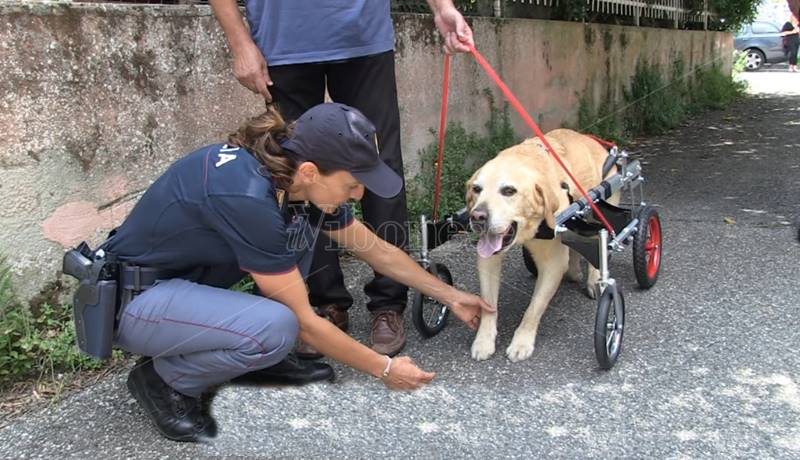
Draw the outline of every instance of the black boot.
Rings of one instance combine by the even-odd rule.
[[[137,361],[127,380],[127,386],[130,392],[153,422],[160,433],[167,438],[178,441],[189,442],[202,442],[217,435],[217,424],[208,412],[200,398],[195,398],[184,395],[169,387],[157,373],[154,368],[152,359],[144,357]]]
[[[289,353],[284,360],[271,367],[250,372],[231,380],[235,383],[277,384],[294,385],[300,385],[312,382],[327,380],[332,382],[335,378],[335,374],[333,368],[329,365],[321,363],[301,360],[293,353]]]

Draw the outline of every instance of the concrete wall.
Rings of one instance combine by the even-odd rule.
[[[620,102],[640,59],[660,64],[669,73],[674,60],[683,59],[686,70],[717,63],[730,73],[732,64],[733,36],[727,33],[645,28],[539,20],[515,19],[498,20],[486,18],[472,21],[478,49],[495,69],[544,131],[577,121],[579,99],[587,93],[596,105],[608,99]],[[418,149],[436,140],[428,129],[438,126],[441,102],[442,60],[432,19],[419,15],[396,16],[398,89],[403,117],[403,142],[406,156],[414,155]],[[482,130],[488,114],[488,101],[482,94],[485,88],[492,88],[497,102],[503,100],[494,83],[471,55],[457,55],[454,60],[451,71],[451,90],[448,119],[464,123],[468,129]],[[532,132],[514,112],[512,116],[517,133],[526,137]]]
[[[231,75],[225,40],[208,7],[132,6],[93,4],[0,3],[0,191],[5,200],[0,209],[0,253],[10,258],[18,292],[25,298],[44,300],[58,290],[56,281],[64,248],[86,239],[97,244],[110,228],[120,223],[145,188],[176,158],[197,147],[220,140],[244,118],[261,110],[262,102],[239,85]],[[546,130],[576,118],[578,97],[588,90],[598,101],[608,94],[618,99],[641,57],[666,63],[682,55],[688,68],[718,59],[729,69],[732,41],[730,34],[646,29],[546,21],[475,19],[473,25],[479,47]],[[410,171],[417,170],[418,150],[435,140],[429,129],[437,127],[440,107],[442,62],[441,45],[430,16],[404,15],[394,17],[397,31],[397,68],[405,160]],[[489,113],[484,89],[494,87],[470,56],[460,55],[454,61],[450,116],[472,130],[482,130]],[[519,133],[527,135],[528,129],[515,117]]]

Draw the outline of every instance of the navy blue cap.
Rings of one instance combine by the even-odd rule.
[[[300,116],[290,137],[281,143],[282,147],[297,155],[299,160],[311,161],[326,171],[344,170],[349,172],[374,194],[384,198],[392,198],[399,193],[403,185],[403,179],[380,159],[375,127],[358,109],[339,103],[323,103],[313,107]]]

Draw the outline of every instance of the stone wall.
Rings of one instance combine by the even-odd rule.
[[[109,229],[121,222],[143,191],[174,159],[204,144],[219,141],[243,119],[260,111],[264,103],[239,85],[232,76],[224,37],[208,6],[132,6],[128,4],[0,3],[0,191],[6,202],[0,209],[0,253],[10,260],[18,293],[27,298],[55,293],[63,249],[85,239],[98,244]],[[589,94],[597,101],[622,98],[621,88],[629,82],[638,60],[645,58],[667,64],[681,57],[688,68],[717,61],[731,68],[732,36],[723,33],[650,29],[545,21],[472,19],[478,46],[545,130],[576,120],[579,96]],[[405,162],[411,174],[418,169],[418,151],[435,140],[430,130],[438,126],[441,97],[442,47],[430,15],[399,15],[394,18],[397,34],[397,70]],[[458,55],[453,64],[450,119],[462,122],[468,129],[481,131],[488,117],[488,103],[483,91],[494,86],[470,56]],[[519,133],[526,136],[528,129],[514,116]]]

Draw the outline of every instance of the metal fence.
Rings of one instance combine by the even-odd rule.
[[[693,7],[701,4],[699,0],[454,0],[454,3],[463,14],[471,16],[484,16],[512,18],[517,17],[622,24],[640,26],[707,29],[719,20],[709,9],[707,0],[702,0],[702,8]],[[414,13],[430,13],[430,9],[426,0],[390,0],[393,12]],[[208,0],[87,0],[97,3],[201,4],[207,4]],[[238,1],[243,4],[243,0]]]
[[[672,22],[673,27],[677,28],[684,24],[695,22],[704,24],[704,28],[708,26],[709,19],[715,17],[708,9],[707,2],[703,2],[703,9],[698,11],[692,7],[698,3],[684,0],[584,0],[580,2],[576,1],[569,2],[575,7],[580,7],[585,12],[611,16],[632,18],[634,25],[642,25],[642,18]],[[521,5],[539,6],[551,8],[560,8],[563,0],[507,0],[503,2],[493,2],[497,4],[508,3]]]
[[[639,26],[706,29],[718,19],[709,9],[707,1],[692,0],[454,0],[456,5],[465,15],[502,17],[511,18],[516,17],[624,24]],[[392,0],[393,11],[426,13],[430,11],[425,0]]]

